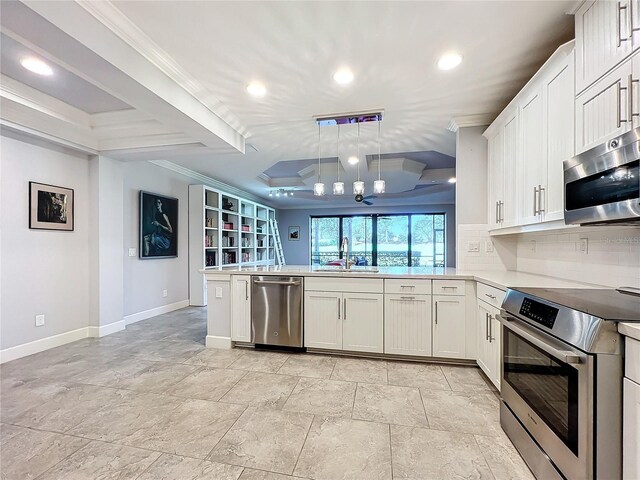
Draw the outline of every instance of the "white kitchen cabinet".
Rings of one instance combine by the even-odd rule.
[[[517,224],[519,213],[517,202],[518,196],[519,183],[517,180],[521,174],[518,167],[520,162],[519,157],[520,150],[519,145],[519,126],[518,109],[515,108],[507,114],[504,129],[504,164],[503,203],[500,208],[501,212],[501,227],[510,227]]]
[[[543,102],[541,85],[536,83],[522,101],[520,115],[520,156],[521,186],[518,190],[518,202],[521,206],[521,214],[518,220],[518,225],[525,225],[538,222],[540,219],[539,192],[546,187],[547,173],[546,157],[544,156],[543,141],[544,132],[543,113]]]
[[[382,294],[360,293],[344,293],[342,315],[343,324],[342,337],[343,342],[342,346],[343,350],[360,352],[383,353],[384,311]]]
[[[499,309],[479,299],[477,311],[477,331],[478,347],[477,363],[498,390],[500,390],[501,372],[501,331],[499,322],[497,316]]]
[[[376,293],[349,293],[310,291],[305,291],[304,318],[304,346],[314,348],[377,353],[383,353],[384,323],[383,295]],[[335,280],[338,285],[341,280]]]
[[[466,319],[465,296],[433,295],[433,356],[437,357],[454,358],[466,358]]]
[[[636,480],[640,478],[640,385],[625,377],[623,384],[623,480]]]
[[[489,167],[489,186],[488,197],[489,201],[488,214],[488,219],[491,230],[501,227],[501,207],[503,203],[504,181],[504,136],[503,129],[498,127],[488,139]]]
[[[576,55],[576,93],[582,92],[621,62],[640,46],[640,21],[638,17],[639,0],[591,0],[585,2],[578,10],[575,15]]]
[[[333,292],[305,291],[304,316],[304,344],[306,347],[342,350],[343,342],[342,305],[342,293]]]
[[[605,76],[576,98],[575,106],[576,130],[576,155],[603,143],[630,130],[632,123],[630,119],[632,107],[634,113],[638,113],[638,95],[630,96],[631,92],[637,92],[633,82],[639,78],[633,78],[633,63],[638,61],[636,55]]]
[[[247,342],[251,342],[251,277],[247,275],[233,275],[231,283],[232,298],[231,305],[231,339],[234,341]]]
[[[431,356],[432,350],[431,344],[432,340],[431,301],[431,295],[390,294],[386,294],[384,302],[384,353],[402,355]]]
[[[564,173],[563,162],[574,156],[575,123],[574,118],[575,88],[574,74],[575,52],[573,51],[567,55],[566,60],[550,70],[542,82],[543,91],[545,136],[543,144],[546,148],[544,154],[546,158],[546,187],[539,195],[542,212],[541,221],[563,220],[564,216]]]

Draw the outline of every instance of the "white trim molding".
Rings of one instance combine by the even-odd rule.
[[[88,337],[103,337],[117,332],[125,329],[126,325],[124,319],[119,321],[109,324],[97,327],[98,326],[88,326]]]
[[[125,316],[123,321],[128,325],[150,318],[166,313],[181,309],[189,306],[189,299],[176,302],[171,304],[165,305]]]
[[[79,329],[74,330],[44,338],[16,346],[0,350],[0,364],[57,347],[89,337],[89,327],[84,327]]]
[[[207,348],[230,349],[232,348],[232,341],[230,337],[223,337],[219,336],[207,335],[205,344]]]
[[[470,127],[484,126],[488,126],[494,119],[496,115],[488,114],[473,114],[475,115],[470,115],[454,117],[451,119],[448,125],[448,130],[453,132],[457,132],[459,128]]]

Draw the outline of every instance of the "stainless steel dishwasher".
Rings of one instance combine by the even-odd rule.
[[[267,276],[252,276],[252,294],[251,317],[252,321],[251,340],[255,345],[264,345],[303,348],[303,277]]]

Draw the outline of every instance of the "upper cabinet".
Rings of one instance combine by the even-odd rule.
[[[489,145],[489,204],[488,215],[491,231],[510,231],[530,225],[562,220],[564,207],[563,192],[563,161],[574,156],[574,115],[575,83],[573,42],[569,42],[558,49],[485,132]]]
[[[588,87],[594,83],[635,51],[640,48],[640,31],[639,0],[591,0],[584,3],[575,15],[576,53],[576,93],[580,94]]]

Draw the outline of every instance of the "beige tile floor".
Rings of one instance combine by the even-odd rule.
[[[0,471],[2,480],[46,479],[235,480],[284,480],[293,478],[339,480],[411,479],[415,480],[464,479],[530,480],[534,478],[499,426],[497,397],[476,368],[259,351],[246,349],[220,350],[204,348],[206,310],[189,308],[130,325],[126,330],[100,339],[86,339],[0,366]]]

